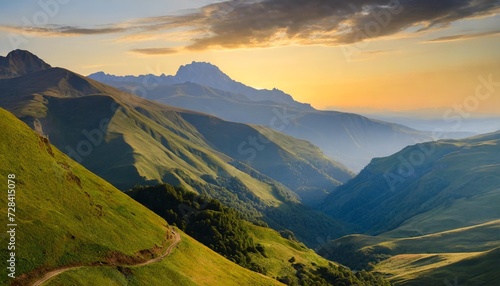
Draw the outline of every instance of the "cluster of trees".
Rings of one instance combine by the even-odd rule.
[[[264,203],[236,177],[233,177],[228,174],[214,178],[213,176],[207,175],[202,175],[201,177],[206,183],[195,180],[181,170],[174,170],[175,173],[188,185],[195,189],[198,193],[208,197],[215,198],[224,205],[238,211],[242,217],[244,219],[258,225],[266,226],[267,224],[261,220],[262,216],[261,210],[266,207]]]
[[[197,240],[235,263],[254,271],[267,274],[266,268],[255,262],[255,257],[267,258],[266,250],[263,245],[255,242],[248,227],[248,222],[244,220],[239,212],[206,195],[201,195],[188,191],[183,188],[163,184],[155,186],[138,186],[127,192],[127,194],[167,220],[168,224],[174,224],[182,230]],[[293,257],[289,262],[296,273],[281,277],[276,277],[276,279],[288,285],[304,286],[315,285],[368,285],[381,286],[390,285],[386,281],[367,272],[362,271],[355,274],[347,268],[331,264],[326,267],[297,263]],[[286,230],[280,231],[281,236],[291,240],[297,241],[293,232]],[[237,181],[228,180],[227,184],[233,184],[237,187]],[[291,219],[298,219],[295,215],[291,215]]]
[[[176,187],[164,185],[145,187],[136,187],[128,193],[133,198],[149,208],[159,215],[166,219],[169,224],[173,224],[203,244],[232,261],[242,266],[261,273],[266,273],[265,269],[253,262],[250,253],[255,253],[265,256],[265,250],[263,246],[255,243],[239,213],[232,209],[225,206],[217,200],[187,191],[181,187]]]
[[[249,221],[257,225],[270,227],[276,230],[291,230],[297,238],[311,248],[316,247],[318,243],[317,238],[324,237],[337,238],[349,233],[342,224],[338,222],[317,210],[300,203],[296,194],[295,194],[284,186],[255,171],[249,173],[254,177],[266,183],[272,187],[271,191],[274,196],[283,202],[280,206],[276,207],[262,200],[257,196],[238,178],[225,173],[221,170],[217,170],[220,174],[219,176],[205,175],[200,176],[201,180],[196,180],[192,178],[182,170],[178,169],[172,171],[198,193],[218,200],[225,206],[238,211],[242,219]],[[240,163],[239,168],[243,168],[246,166]]]
[[[332,285],[341,286],[355,285],[360,286],[390,286],[391,284],[382,278],[365,271],[361,271],[354,274],[354,273],[347,268],[335,265],[331,263],[327,266],[320,266],[313,270],[300,263],[293,263],[294,259],[289,260],[296,271],[294,276],[279,277],[278,280],[286,285],[297,286],[328,286]]]

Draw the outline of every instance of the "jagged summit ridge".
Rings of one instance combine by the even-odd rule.
[[[198,83],[202,82],[206,83],[211,82],[221,87],[218,89],[222,89],[229,87],[228,84],[235,82],[229,76],[224,73],[216,66],[208,62],[199,62],[193,61],[192,63],[180,66],[175,76],[181,83],[186,82],[193,82]],[[226,82],[226,86],[220,86],[224,84]]]
[[[220,90],[245,96],[250,101],[269,101],[308,111],[314,110],[309,104],[300,103],[296,101],[288,94],[280,90],[275,88],[271,90],[263,89],[256,89],[234,80],[226,74],[218,67],[208,62],[200,62],[194,61],[189,64],[180,66],[178,70],[174,76],[161,74],[163,75],[158,76],[151,74],[136,76],[120,76],[110,75],[103,72],[97,72],[88,76],[92,79],[103,82],[119,82],[142,83],[146,82],[169,85],[187,83],[193,83]]]

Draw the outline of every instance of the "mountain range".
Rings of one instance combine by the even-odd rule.
[[[18,278],[9,282],[4,274],[0,282],[12,285],[40,284],[47,280],[53,285],[107,284],[130,285],[317,285],[389,285],[383,276],[396,285],[437,285],[446,284],[495,285],[499,279],[500,204],[500,131],[459,139],[430,140],[431,134],[349,113],[318,111],[277,90],[256,90],[232,80],[213,65],[196,62],[182,67],[175,76],[118,77],[100,74],[104,78],[113,78],[114,87],[62,68],[53,67],[28,51],[17,50],[0,59],[0,143],[1,175],[5,178],[15,172],[18,229]],[[317,140],[336,137],[335,149],[344,159],[355,156],[360,171],[355,175],[322,146],[290,135],[294,130]],[[246,120],[231,121],[201,111],[219,106],[217,113]],[[132,93],[141,87],[148,91],[142,98]],[[162,104],[164,98],[178,102],[179,106]],[[149,82],[164,79],[151,89]],[[389,155],[374,158],[375,151]],[[0,202],[7,206],[7,195]],[[10,254],[1,249],[2,258]],[[189,111],[187,106],[199,106]],[[7,217],[5,207],[0,212]]]
[[[419,131],[400,125],[371,119],[355,114],[331,111],[322,111],[314,109],[310,105],[297,102],[289,95],[279,90],[258,90],[233,80],[216,66],[206,62],[194,62],[181,66],[174,76],[156,76],[151,74],[139,76],[116,76],[98,72],[88,76],[93,79],[152,100],[174,106],[207,113],[232,122],[263,125],[290,136],[308,141],[319,147],[325,154],[356,172],[368,164],[372,158],[386,156],[398,151],[408,145],[432,140],[432,133]]]
[[[193,62],[190,64],[184,65],[180,67],[174,76],[166,75],[155,76],[151,74],[139,76],[116,76],[100,72],[93,73],[88,77],[95,80],[115,86],[121,83],[138,83],[149,90],[153,89],[161,85],[170,85],[186,83],[195,83],[207,87],[223,91],[229,91],[237,95],[242,99],[250,101],[270,101],[286,105],[290,107],[302,110],[314,110],[310,105],[297,102],[288,94],[275,88],[271,90],[264,89],[258,90],[236,81],[221,71],[218,67],[207,62]]]
[[[267,227],[236,218],[244,212],[223,207],[221,215],[233,214],[231,226],[243,225],[246,230],[244,239],[256,242],[260,253],[249,254],[252,260],[257,262],[258,270],[267,276],[246,269],[230,261],[192,238],[84,167],[72,159],[88,162],[89,154],[79,152],[73,159],[50,143],[53,138],[59,139],[63,131],[71,135],[71,123],[88,124],[97,120],[91,116],[107,110],[110,104],[119,102],[120,99],[98,93],[106,91],[104,86],[90,82],[66,70],[55,68],[48,69],[0,80],[2,104],[10,106],[23,116],[24,122],[0,107],[0,158],[4,164],[0,168],[0,175],[11,180],[9,188],[15,189],[16,221],[20,226],[17,230],[16,238],[14,279],[1,274],[0,283],[8,285],[164,285],[283,285],[330,285],[341,282],[350,285],[389,285],[386,281],[367,272],[354,273],[347,268],[321,257],[296,239],[291,231],[278,232]],[[245,165],[244,168],[263,181],[248,179],[250,183],[273,184],[275,195],[281,199],[279,208],[290,208],[290,213],[274,210],[280,216],[289,215],[301,224],[318,228],[318,222],[324,227],[328,221],[325,216],[315,215],[300,205],[295,196],[285,187]],[[163,210],[186,212],[187,203],[199,207],[199,212],[192,209],[188,215],[214,214],[213,208],[203,207],[198,199],[175,202],[158,200],[150,196],[147,190],[135,189],[135,196],[152,199]],[[245,185],[235,177],[203,177],[215,186],[223,182],[227,184],[226,195],[236,201],[242,196],[241,203],[257,205],[258,200],[252,201],[246,200]],[[294,154],[314,150],[309,156],[315,155],[318,150],[310,147],[310,143],[300,141]],[[86,139],[98,149],[99,137],[94,129],[85,129],[90,135]],[[36,94],[18,93],[23,82]],[[187,184],[182,187],[185,197],[193,198],[194,194]],[[103,132],[111,127],[106,116],[106,124],[98,122],[99,131]],[[5,261],[12,255],[3,247],[0,254]],[[3,195],[0,202],[4,205],[12,201]],[[165,115],[181,121],[159,106]],[[194,116],[202,116],[206,119],[218,120],[201,114],[189,113]],[[7,208],[1,208],[0,213],[7,218]],[[79,107],[87,113],[87,117],[78,114]],[[8,237],[4,234],[0,239],[7,245]],[[220,202],[212,200],[210,204],[222,207]],[[222,244],[227,238],[215,236]],[[47,85],[36,85],[43,78]],[[129,114],[135,121],[142,118]],[[206,220],[209,227],[217,226]],[[275,131],[265,130],[268,136]],[[173,204],[171,209],[166,209],[168,203]],[[118,133],[119,126],[115,126],[114,132]],[[120,154],[119,149],[110,155]],[[219,164],[215,167],[230,167]],[[143,100],[135,99],[147,106]]]
[[[72,158],[119,189],[126,190],[140,184],[168,183],[176,186],[181,185],[195,192],[208,194],[237,209],[254,221],[264,221],[277,229],[291,229],[301,239],[310,245],[314,244],[317,237],[327,235],[338,236],[348,233],[336,221],[306,206],[317,203],[336,187],[353,176],[344,166],[327,157],[314,145],[276,132],[267,128],[225,121],[209,115],[168,106],[129,94],[64,69],[52,67],[24,75],[0,80],[0,106],[10,111]],[[27,52],[16,51],[10,58],[25,54],[22,58],[37,58]],[[305,225],[317,225],[310,231]],[[38,62],[37,66],[48,66]]]
[[[17,229],[15,244],[15,279],[8,278],[5,267],[1,270],[0,284],[7,285],[182,285],[284,285],[275,279],[246,269],[221,256],[171,225],[148,209],[91,172],[61,152],[44,137],[37,134],[17,118],[0,107],[0,125],[1,131],[0,158],[3,163],[0,167],[0,174],[5,178],[10,174],[15,173],[11,180],[15,182],[16,214]],[[314,269],[311,263],[319,267],[328,267],[330,262],[298,243],[281,237],[277,232],[267,228],[254,226],[251,235],[266,235],[256,240],[267,248],[270,243],[278,246],[278,250],[268,251],[269,258],[259,258],[272,264],[271,274],[294,273],[293,265],[282,258],[292,255],[307,265],[308,269]],[[3,261],[11,256],[5,247],[0,252]],[[356,280],[353,273],[346,269],[342,273]],[[0,208],[0,214],[7,218],[7,208]],[[5,246],[9,240],[4,234],[0,239]],[[7,205],[7,196],[1,196],[0,203]]]

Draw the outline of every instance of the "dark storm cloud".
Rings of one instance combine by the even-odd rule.
[[[312,44],[333,45],[355,43],[365,39],[393,35],[411,27],[415,30],[422,31],[444,27],[454,21],[498,13],[500,9],[500,0],[231,0],[208,5],[181,15],[144,18],[110,25],[88,28],[69,26],[31,27],[20,27],[4,26],[0,28],[52,36],[106,34],[124,33],[133,35],[156,32],[169,31],[175,29],[184,31],[191,39],[190,49],[205,49],[211,47],[250,47],[295,44]]]
[[[192,47],[202,49],[211,46],[262,46],[271,45],[274,40],[281,40],[306,44],[333,44],[352,43],[368,38],[374,38],[397,33],[409,27],[418,27],[422,30],[445,26],[454,21],[466,18],[481,16],[497,12],[500,6],[500,0],[388,0],[328,0],[269,0],[265,1],[228,1],[206,6],[197,13],[196,24],[200,29],[204,29],[207,35],[194,40]],[[194,14],[186,15],[192,18]]]

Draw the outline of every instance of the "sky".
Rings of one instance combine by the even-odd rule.
[[[367,113],[414,112],[440,117],[458,115],[463,117],[500,115],[500,0],[243,0],[221,1],[199,0],[90,0],[84,1],[70,0],[0,1],[0,55],[4,56],[13,49],[29,50],[53,66],[63,67],[84,75],[99,71],[117,75],[162,74],[174,74],[179,66],[194,61],[209,61],[234,79],[257,88],[278,88],[290,94],[298,101],[312,104],[315,108]]]

